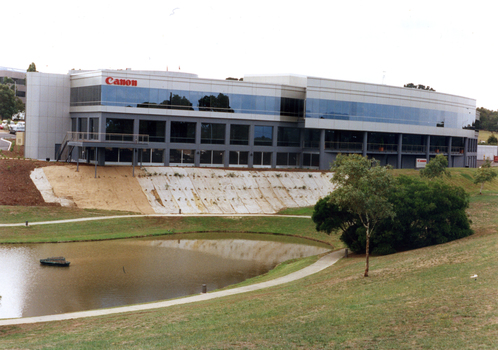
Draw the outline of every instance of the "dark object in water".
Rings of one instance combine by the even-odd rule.
[[[41,259],[40,258],[40,263],[45,265],[58,266],[69,266],[70,262],[68,261],[63,257],[49,257],[51,258]]]

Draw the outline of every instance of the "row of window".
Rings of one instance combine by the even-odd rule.
[[[190,122],[172,121],[170,128],[170,142],[177,143],[196,143],[197,122]],[[219,123],[201,123],[201,130],[200,134],[201,144],[226,144],[226,131],[227,125]],[[149,142],[166,142],[166,121],[139,120],[139,134],[149,135]],[[300,143],[300,129],[289,127],[278,127],[277,134],[277,146],[290,147],[299,147]],[[230,145],[250,145],[250,125],[238,124],[233,124],[228,126],[230,129]],[[129,134],[133,134],[134,120],[128,119],[106,118],[106,133]],[[257,125],[253,127],[254,136],[253,141],[254,146],[272,146],[274,141],[273,126],[259,126]],[[83,128],[78,131],[85,131]]]
[[[268,115],[276,115],[300,117],[304,117],[304,99],[297,99],[281,97],[246,95],[240,94],[164,89],[145,88],[122,86],[95,85],[91,86],[71,88],[71,106],[99,105],[132,107],[221,112],[226,113],[250,113]],[[464,113],[380,104],[308,98],[306,102],[306,117],[311,118],[388,123],[477,130],[478,126],[475,111],[470,109]]]
[[[315,118],[341,120],[372,122],[417,125],[436,127],[442,127],[473,130],[478,129],[475,110],[469,110],[464,113],[460,113],[411,107],[406,107],[381,104],[354,102],[308,98],[306,101],[306,118]]]
[[[272,162],[273,152],[228,151],[229,165],[234,166],[249,166],[249,157],[252,157],[253,166],[271,166]],[[170,149],[169,154],[169,165],[193,165],[195,157],[195,150],[185,149]],[[105,148],[105,162],[131,163],[133,158],[133,153],[132,149],[122,148]],[[200,164],[203,165],[223,166],[226,152],[225,151],[201,150],[199,153]],[[139,151],[137,161],[140,163],[147,163],[164,164],[164,149],[145,149]],[[283,167],[299,167],[300,153],[292,153],[278,152],[276,155],[276,165]],[[303,153],[303,167],[319,167],[319,154]],[[94,160],[94,149],[89,148],[87,151],[90,160]]]
[[[226,144],[226,128],[229,127],[229,145],[250,145],[250,125],[240,124],[201,123],[200,132],[200,144]],[[301,147],[301,132],[303,132],[304,148],[319,148],[321,129],[302,129],[291,127],[277,127],[277,147]],[[342,149],[354,150],[356,146],[358,151],[362,149],[364,132],[356,131],[325,130],[325,149]],[[170,128],[170,142],[177,143],[196,143],[196,137],[197,123],[191,122],[172,121]],[[139,120],[139,134],[148,135],[150,142],[166,142],[166,121]],[[133,134],[134,126],[134,119],[106,118],[106,133],[111,134]],[[254,128],[253,146],[273,146],[274,136],[273,131],[274,126],[255,126]],[[399,134],[367,132],[367,141],[368,145],[398,145]],[[98,118],[79,118],[73,120],[72,131],[98,133]],[[403,145],[426,146],[427,135],[403,134],[401,141]],[[430,136],[430,146],[438,146],[443,147],[448,146],[449,138],[444,136]],[[465,140],[461,137],[452,137],[452,146],[463,148]],[[476,145],[475,142],[468,145]]]
[[[228,113],[246,113],[300,117],[304,117],[304,100],[284,97],[261,96],[227,93],[219,93],[196,91],[121,86],[97,85],[95,86],[75,87],[71,89],[70,101],[72,106],[81,106],[96,105],[147,108],[205,111]]]

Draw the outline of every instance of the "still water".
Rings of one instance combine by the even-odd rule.
[[[287,237],[239,234],[221,235],[216,237],[196,235],[174,235],[141,239],[131,239],[95,242],[44,244],[0,245],[0,318],[11,318],[46,315],[126,305],[167,299],[200,293],[202,289],[202,284],[206,284],[208,292],[267,272],[282,261],[319,254],[329,251],[330,247],[305,240]],[[40,265],[39,259],[53,256],[64,256],[71,263],[69,267],[55,267]]]

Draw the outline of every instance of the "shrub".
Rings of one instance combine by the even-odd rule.
[[[488,144],[492,145],[496,145],[498,144],[498,140],[494,134],[492,134],[488,137],[487,142]]]
[[[370,242],[370,253],[381,255],[439,244],[468,236],[473,233],[466,213],[469,203],[469,196],[461,187],[451,186],[440,181],[426,182],[414,177],[400,176],[396,179],[395,190],[391,192],[388,199],[393,205],[396,215],[393,219],[385,219],[379,225]],[[329,233],[339,228],[343,230],[340,238],[353,252],[364,253],[366,246],[365,232],[358,218],[348,216],[338,208],[326,203],[328,200],[328,196],[316,203],[312,218],[316,225],[317,230]]]

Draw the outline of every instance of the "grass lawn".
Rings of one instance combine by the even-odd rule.
[[[462,184],[472,194],[469,214],[473,222],[474,235],[460,240],[441,245],[370,259],[370,277],[363,278],[364,256],[354,255],[341,260],[330,268],[298,281],[254,292],[203,302],[149,311],[59,322],[0,327],[0,349],[28,348],[33,349],[85,349],[102,348],[119,349],[175,349],[496,349],[498,337],[498,279],[495,274],[498,267],[498,234],[496,228],[498,217],[498,190],[495,184],[485,186],[486,193],[479,197],[477,186],[471,184],[472,169],[451,169],[452,175],[449,181]],[[298,233],[314,238],[312,220],[304,218],[255,218],[251,221],[227,219],[198,222],[189,218],[182,218],[180,223],[137,221],[137,233],[142,228],[146,232],[163,229],[188,230],[187,224],[196,229],[215,227],[233,228],[246,226],[246,230],[262,232]],[[281,266],[274,274],[284,273],[310,261],[295,261]],[[122,227],[115,232],[125,231],[133,222],[106,220]],[[88,227],[75,229],[81,236]],[[479,274],[477,281],[469,277],[474,274]]]
[[[478,140],[479,144],[483,141],[487,142],[488,138],[493,134],[495,134],[496,137],[498,135],[493,132],[484,130],[480,130],[479,133]]]

